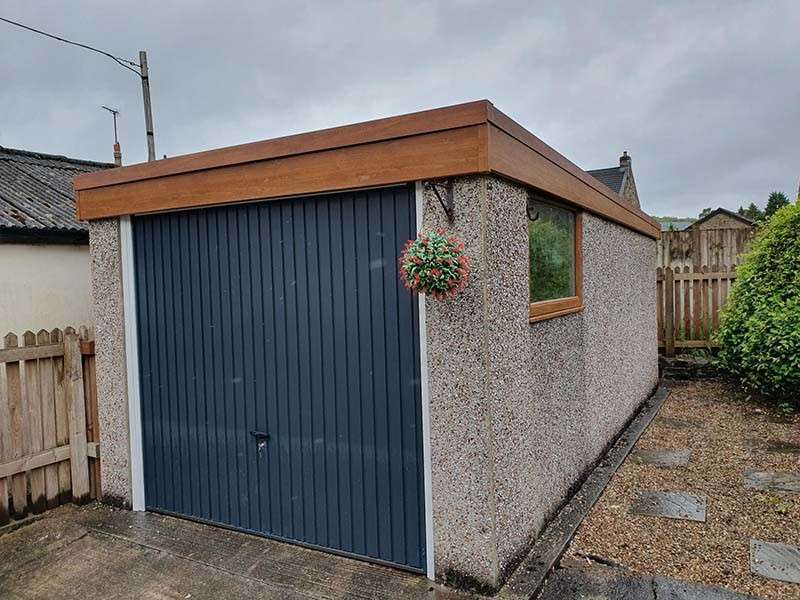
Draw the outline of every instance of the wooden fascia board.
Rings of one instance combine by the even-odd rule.
[[[650,219],[497,109],[489,101],[480,101],[232,147],[83,175],[75,179],[78,218],[84,220],[229,203],[394,184],[417,180],[493,172],[556,195],[560,198],[653,237],[660,236],[660,228]]]
[[[486,123],[327,150],[157,177],[100,187],[77,189],[78,218],[83,220],[198,207],[234,202],[286,197],[402,183],[412,181],[488,172]]]
[[[546,192],[577,206],[655,239],[660,238],[660,227],[656,226],[654,221],[642,212],[634,210],[621,199],[617,200],[612,196],[613,192],[603,184],[592,185],[568,169],[562,160],[556,160],[560,155],[554,151],[539,151],[491,122],[488,129],[489,142],[489,163],[490,171],[523,184]],[[539,141],[543,150],[550,148]]]
[[[658,222],[644,212],[633,207],[622,198],[620,194],[612,190],[563,156],[530,132],[489,103],[488,112],[488,120],[490,124],[516,139],[525,146],[542,156],[567,173],[574,177],[599,194],[650,224],[654,228],[660,230]]]
[[[491,104],[487,99],[473,102],[382,119],[240,145],[170,158],[113,169],[103,170],[77,176],[73,182],[76,191],[151,179],[291,156],[337,149],[477,125],[486,123]]]

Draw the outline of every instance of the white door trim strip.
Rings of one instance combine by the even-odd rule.
[[[131,498],[133,511],[145,511],[145,504],[142,432],[138,348],[134,256],[132,224],[130,216],[122,216],[120,221],[121,261],[123,293],[125,344],[127,382],[130,450]]]
[[[426,541],[426,575],[431,580],[435,580],[434,555],[434,548],[432,494],[431,449],[430,440],[430,419],[428,385],[426,325],[425,296],[418,294],[419,312],[420,375],[421,383],[423,456],[424,466],[424,506],[426,521],[425,531]],[[421,231],[423,227],[423,215],[424,207],[422,182],[418,181],[415,185],[417,232]]]

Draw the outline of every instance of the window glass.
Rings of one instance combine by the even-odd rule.
[[[546,203],[531,200],[529,206],[529,215],[533,220],[528,220],[529,234],[529,271],[530,303],[571,297],[576,295],[575,272],[575,212]]]

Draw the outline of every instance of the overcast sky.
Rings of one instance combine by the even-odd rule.
[[[800,176],[800,1],[642,2],[487,2],[483,1],[315,2],[148,2],[0,0],[0,15],[131,58],[147,49],[151,72],[157,154],[170,156],[485,98],[584,169],[614,166],[622,149],[630,152],[643,209],[652,214],[694,216],[705,206],[734,208],[752,201],[763,204],[770,190],[781,190],[794,200]],[[103,57],[0,23],[0,145],[96,160],[112,161],[112,121],[100,104],[120,108],[120,140],[126,165],[146,159],[140,83],[136,76]]]

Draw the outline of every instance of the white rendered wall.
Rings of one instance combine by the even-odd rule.
[[[19,335],[28,329],[35,332],[41,329],[63,328],[67,326],[93,325],[89,288],[89,254],[88,245],[52,245],[0,244],[0,337],[10,331]]]

